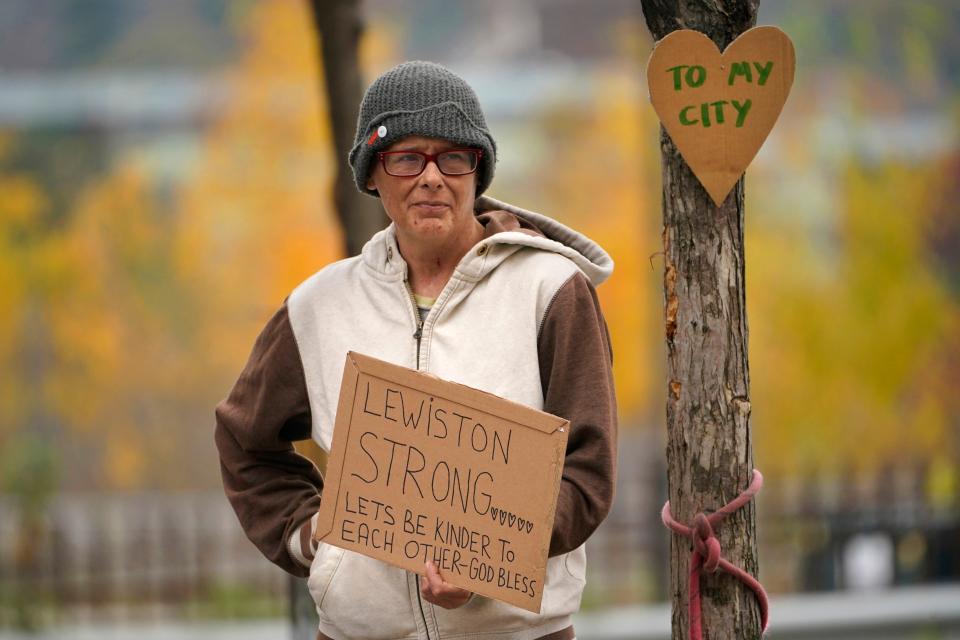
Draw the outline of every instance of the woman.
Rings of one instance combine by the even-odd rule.
[[[226,492],[248,536],[269,559],[296,575],[306,576],[320,616],[319,638],[461,638],[483,634],[484,639],[573,639],[571,616],[578,608],[585,578],[584,542],[608,513],[613,499],[617,430],[609,338],[594,288],[612,273],[612,260],[595,242],[547,217],[483,196],[494,175],[496,148],[473,90],[453,72],[430,62],[408,62],[389,70],[372,83],[364,96],[350,162],[358,189],[380,199],[392,224],[372,237],[360,255],[326,266],[295,289],[263,330],[234,389],[218,407],[216,436]],[[567,418],[571,423],[540,612],[536,614],[452,586],[427,562],[422,577],[359,554],[312,541],[323,481],[310,463],[295,453],[290,442],[311,437],[329,452],[345,353],[350,350],[432,373]]]

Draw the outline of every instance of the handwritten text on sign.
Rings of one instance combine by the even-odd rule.
[[[757,27],[742,34],[721,54],[711,40],[702,33],[689,30],[675,31],[658,42],[650,58],[647,71],[652,103],[664,126],[680,152],[715,203],[719,206],[752,160],[779,116],[793,81],[795,62],[793,46],[783,32],[773,27]]]
[[[729,106],[735,111],[735,127],[742,127],[752,105],[752,99],[746,98],[742,102],[732,98],[728,100],[719,100],[711,102],[699,103],[699,119],[692,117],[690,111],[696,109],[698,105],[687,105],[680,110],[678,117],[680,124],[686,126],[699,124],[704,127],[711,127],[711,110],[716,124],[721,125],[726,122],[725,108]],[[673,73],[674,89],[679,92],[686,86],[693,88],[700,87],[706,81],[707,71],[702,65],[678,65],[667,70]],[[732,62],[726,85],[733,87],[737,78],[749,83],[754,81],[750,62]],[[774,61],[767,61],[762,64],[755,61],[751,63],[757,72],[757,85],[763,87],[774,65]]]
[[[566,440],[566,421],[496,397],[353,353],[348,356],[318,528],[319,539],[423,574],[425,561],[433,560],[446,582],[535,611],[539,611],[552,523]]]

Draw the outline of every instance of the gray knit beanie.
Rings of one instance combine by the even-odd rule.
[[[483,149],[477,177],[477,196],[484,192],[492,181],[496,156],[496,144],[488,129],[476,95],[470,86],[461,78],[443,66],[430,62],[413,61],[400,64],[377,78],[366,91],[361,104],[354,146],[348,156],[359,191],[378,197],[377,191],[368,190],[366,186],[372,162],[376,162],[376,153],[403,137],[414,135],[444,139],[458,145]]]

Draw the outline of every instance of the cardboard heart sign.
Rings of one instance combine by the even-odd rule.
[[[679,30],[671,33],[657,43],[648,62],[647,73],[651,101],[661,121],[682,155],[715,203],[720,206],[756,154],[778,118],[792,85],[795,69],[795,52],[789,37],[776,27],[764,26],[745,31],[721,53],[707,35],[691,30]]]

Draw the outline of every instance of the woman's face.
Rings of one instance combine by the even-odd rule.
[[[477,173],[452,176],[441,173],[434,161],[428,161],[422,172],[416,176],[405,177],[391,176],[385,172],[381,162],[377,158],[367,184],[368,188],[377,190],[387,214],[394,223],[402,246],[404,242],[413,242],[423,246],[455,245],[457,237],[466,233],[475,222],[474,207]],[[410,136],[397,141],[388,147],[386,151],[416,151],[434,155],[458,147],[449,141],[419,136]]]

